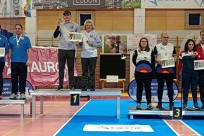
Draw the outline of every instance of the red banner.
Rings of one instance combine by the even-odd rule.
[[[59,72],[58,65],[58,49],[54,48],[32,48],[32,53],[31,64],[29,68],[28,66],[28,71],[27,80],[34,86],[48,86],[57,85],[59,84],[58,77],[58,70]],[[7,61],[6,61],[4,69],[3,76],[5,78],[10,78],[11,74],[11,70],[12,69],[8,68]],[[65,67],[64,84],[67,85],[68,83],[68,71],[67,64]],[[75,61],[74,66],[74,76],[77,76],[76,63]]]

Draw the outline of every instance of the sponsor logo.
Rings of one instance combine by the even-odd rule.
[[[99,132],[154,132],[154,131],[151,127],[150,125],[97,125],[87,124],[89,125],[85,125],[83,129],[83,131]]]
[[[3,97],[10,97],[11,93],[12,87],[11,79],[9,78],[4,78],[3,81],[3,92],[2,90]],[[31,97],[31,92],[34,90],[33,87],[30,82],[26,81],[25,93],[26,97]]]
[[[73,5],[100,5],[100,0],[73,0]]]
[[[42,72],[40,73],[49,72],[58,72],[59,70],[58,66],[58,62],[54,63],[55,62],[43,62],[43,63],[39,61],[38,62],[34,61],[33,61],[31,65],[30,66],[29,68],[28,66],[28,72]],[[10,75],[11,73],[11,68],[8,67],[8,62],[5,63],[6,69],[6,75]],[[65,65],[65,71],[66,71],[68,70],[67,65]]]

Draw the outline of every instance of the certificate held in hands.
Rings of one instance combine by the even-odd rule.
[[[204,68],[204,60],[194,60],[194,70],[203,70]]]
[[[161,59],[162,65],[161,63],[162,67],[162,68],[175,67],[175,63],[174,58],[164,58],[166,59]]]
[[[5,57],[5,48],[0,47],[0,57]]]
[[[69,36],[68,41],[76,42],[77,41],[81,42],[82,40],[82,33],[73,32],[69,32]]]

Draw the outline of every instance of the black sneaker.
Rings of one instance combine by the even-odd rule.
[[[137,103],[136,109],[139,110],[141,110],[141,104],[139,103]]]
[[[199,110],[201,108],[197,105],[199,104],[198,103],[194,104],[193,109],[195,110]]]
[[[60,85],[58,86],[56,91],[58,91],[64,88],[62,87],[64,86]]]
[[[70,85],[69,88],[69,90],[74,91],[75,90],[74,86]]]
[[[91,86],[90,89],[91,91],[95,91],[95,87]]]
[[[147,110],[152,110],[153,108],[151,104],[151,103],[147,105]]]
[[[156,107],[156,108],[161,109],[163,109],[162,104],[163,103],[158,103]]]
[[[82,87],[81,91],[87,91],[88,87],[87,86],[83,86],[85,87]]]
[[[187,104],[184,104],[183,107],[184,110],[188,108]]]

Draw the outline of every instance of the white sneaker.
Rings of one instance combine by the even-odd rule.
[[[12,95],[8,98],[13,100],[16,99],[16,95],[13,93],[14,94],[10,94]]]

